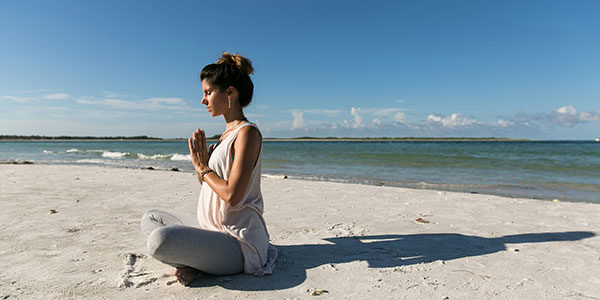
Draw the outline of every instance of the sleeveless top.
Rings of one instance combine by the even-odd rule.
[[[210,187],[207,183],[203,181],[197,209],[198,220],[201,228],[214,231],[224,232],[235,238],[239,243],[244,259],[244,273],[260,276],[271,274],[277,257],[277,249],[269,243],[269,237],[265,222],[262,216],[263,212],[263,200],[260,187],[261,177],[261,166],[262,144],[257,161],[254,167],[248,187],[241,201],[236,206],[231,206],[220,198]],[[233,162],[233,144],[241,128],[249,125],[259,129],[254,123],[246,122],[235,129],[214,149],[209,160],[208,166],[221,178],[228,180]]]

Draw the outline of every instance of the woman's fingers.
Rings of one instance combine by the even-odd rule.
[[[208,151],[206,145],[206,139],[205,132],[203,131],[201,131],[200,148],[201,149],[200,152],[202,156],[203,161],[206,165],[208,162]]]
[[[201,153],[203,154],[207,152],[206,149],[206,139],[204,131],[200,131],[200,137],[201,135],[200,141],[200,145]]]
[[[193,155],[192,159],[197,161],[199,163],[204,165],[208,163],[209,154],[206,145],[206,139],[205,132],[197,128],[192,135],[192,138],[188,139],[189,149],[190,147],[190,155]]]
[[[194,131],[194,135],[195,151],[197,155],[201,148],[200,143],[200,130],[198,129],[196,129],[195,133]]]
[[[197,159],[198,157],[199,144],[198,143],[198,133],[199,129],[195,129],[197,130],[193,132],[192,137],[188,139],[188,142],[190,150],[190,154],[192,157],[192,159]]]

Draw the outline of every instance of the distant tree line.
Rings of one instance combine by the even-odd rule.
[[[51,136],[29,135],[28,136],[22,135],[0,135],[0,140],[162,140],[161,138],[149,137],[144,135],[140,136],[123,136],[105,137],[83,136]]]
[[[335,140],[368,141],[373,140],[380,141],[378,140],[391,141],[521,141],[526,139],[515,139],[492,137],[319,137],[303,136],[301,137],[297,137],[286,139],[287,140]],[[266,140],[276,140],[281,138],[266,138]]]

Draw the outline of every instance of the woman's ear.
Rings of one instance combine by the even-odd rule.
[[[235,87],[231,86],[229,86],[226,91],[227,95],[230,96],[235,96],[235,95],[237,91]]]

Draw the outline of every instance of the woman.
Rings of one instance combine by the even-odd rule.
[[[217,275],[228,275],[242,272],[259,276],[271,274],[278,251],[269,242],[269,237],[263,217],[263,201],[260,188],[261,166],[262,136],[257,126],[246,119],[242,109],[250,103],[253,93],[253,84],[249,75],[253,73],[253,67],[248,59],[238,54],[233,55],[225,52],[217,63],[208,65],[201,72],[202,87],[204,95],[201,101],[213,117],[222,115],[226,123],[226,128],[217,144],[206,148],[206,139],[204,131],[197,129],[188,141],[190,155],[199,181],[202,186],[198,205],[197,216],[154,210],[149,211],[143,216],[141,224],[142,231],[148,234],[147,246],[152,256],[162,262],[175,267],[175,275],[180,283],[187,285],[201,272]]]

